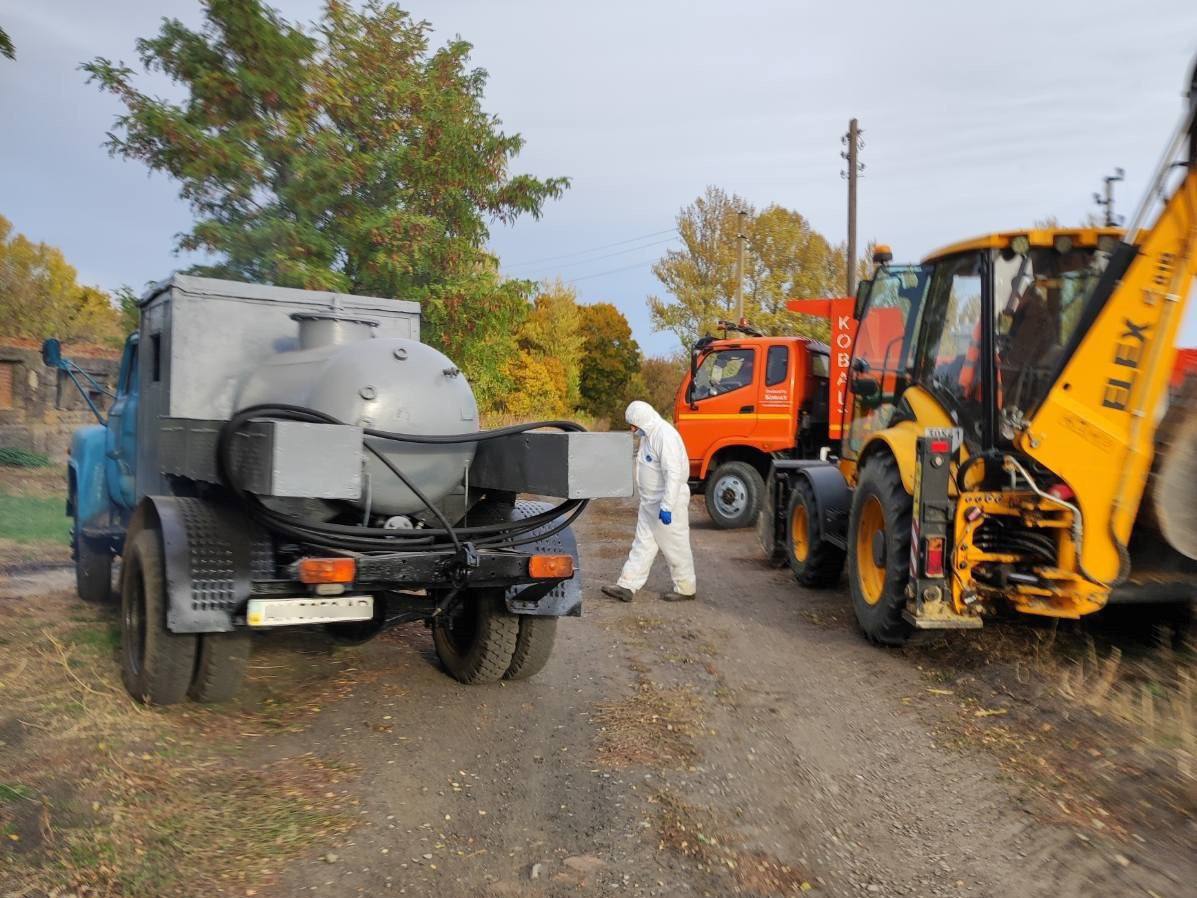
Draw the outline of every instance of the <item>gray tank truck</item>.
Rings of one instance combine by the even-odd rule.
[[[233,695],[243,679],[254,629],[321,625],[341,641],[364,641],[397,624],[422,621],[432,627],[436,652],[448,673],[468,685],[529,677],[543,668],[552,650],[558,617],[581,614],[577,548],[570,528],[590,498],[631,495],[632,472],[630,434],[588,432],[566,420],[480,431],[477,405],[467,380],[446,356],[419,341],[419,307],[416,303],[272,287],[177,275],[153,288],[141,300],[140,328],[126,343],[115,397],[105,418],[74,433],[68,466],[69,502],[78,590],[85,600],[106,601],[111,593],[113,559],[119,555],[123,682],[135,699],[163,705],[183,700],[220,701]],[[42,349],[47,363],[73,370],[54,340]],[[560,499],[556,504],[524,499],[521,494]]]

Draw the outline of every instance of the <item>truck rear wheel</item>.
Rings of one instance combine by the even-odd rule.
[[[504,679],[515,680],[528,679],[541,671],[547,663],[551,655],[555,640],[558,618],[545,616],[520,615],[518,625],[519,626],[514,655],[511,663],[504,675]]]
[[[753,466],[745,462],[735,461],[721,464],[708,477],[705,488],[705,503],[708,514],[718,529],[737,529],[753,525],[759,512],[764,486],[763,478]]]
[[[238,692],[246,674],[251,648],[251,633],[242,630],[229,632],[204,634],[199,639],[198,654],[189,693],[193,700],[204,703],[215,703],[229,700]]]
[[[813,490],[805,477],[798,477],[791,494],[787,511],[788,537],[785,541],[787,562],[800,585],[811,588],[830,587],[838,583],[844,566],[845,554],[844,550],[824,539],[821,522]]]
[[[519,617],[507,611],[503,589],[476,589],[466,591],[461,608],[446,621],[438,621],[433,630],[434,647],[438,656],[448,673],[460,682],[471,685],[499,682],[512,665],[515,655],[520,623]]]
[[[195,668],[198,639],[195,635],[171,633],[166,623],[168,601],[164,568],[162,536],[157,529],[149,528],[137,533],[126,550],[122,577],[121,600],[121,657],[122,679],[130,695],[138,701],[160,705],[177,703],[186,697]]]
[[[905,591],[909,579],[912,499],[903,486],[896,462],[889,455],[875,455],[865,462],[853,494],[849,525],[847,562],[852,603],[860,627],[868,639],[876,644],[894,646],[905,644],[913,628],[901,616],[907,601]]]
[[[82,534],[80,524],[76,521],[72,534],[77,592],[82,601],[93,603],[109,603],[112,598],[112,556],[106,545],[102,551]]]

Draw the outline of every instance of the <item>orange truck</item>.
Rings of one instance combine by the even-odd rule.
[[[832,349],[825,344],[801,336],[762,336],[742,321],[738,326],[721,321],[726,338],[703,337],[692,348],[690,369],[675,395],[674,421],[687,447],[692,490],[703,493],[707,510],[715,526],[726,530],[754,525],[764,497],[764,486],[773,458],[814,458],[839,435],[829,432],[831,393],[830,384]],[[745,334],[741,339],[726,336],[732,330]]]

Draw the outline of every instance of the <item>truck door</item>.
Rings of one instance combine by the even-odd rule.
[[[795,444],[797,424],[796,397],[801,393],[805,378],[801,355],[796,353],[794,344],[779,343],[768,346],[765,352],[765,366],[763,384],[758,405],[757,422],[753,435],[755,443],[767,452],[787,448]]]
[[[697,475],[696,466],[709,456],[712,445],[731,439],[741,440],[754,434],[758,421],[759,367],[756,347],[733,345],[709,352],[698,367],[690,391],[689,403],[680,402],[677,424],[690,456],[692,475]]]
[[[135,481],[137,450],[136,439],[138,395],[138,337],[134,333],[126,343],[120,370],[116,395],[108,415],[105,446],[105,471],[110,499],[118,506],[130,510],[135,502]]]

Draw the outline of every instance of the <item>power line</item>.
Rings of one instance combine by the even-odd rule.
[[[518,268],[536,264],[570,258],[618,246],[622,246],[650,238],[668,234],[676,233],[677,229],[675,227],[658,231],[619,241],[569,253],[514,263],[504,267],[509,268]]]
[[[570,280],[566,283],[574,284],[580,281],[639,268],[653,264],[656,260],[649,259],[633,264],[582,276]]]
[[[560,269],[590,264],[590,263],[636,252],[649,248],[674,242],[677,239],[675,235],[663,240],[655,241],[606,254],[576,261],[564,263],[555,267]]]

